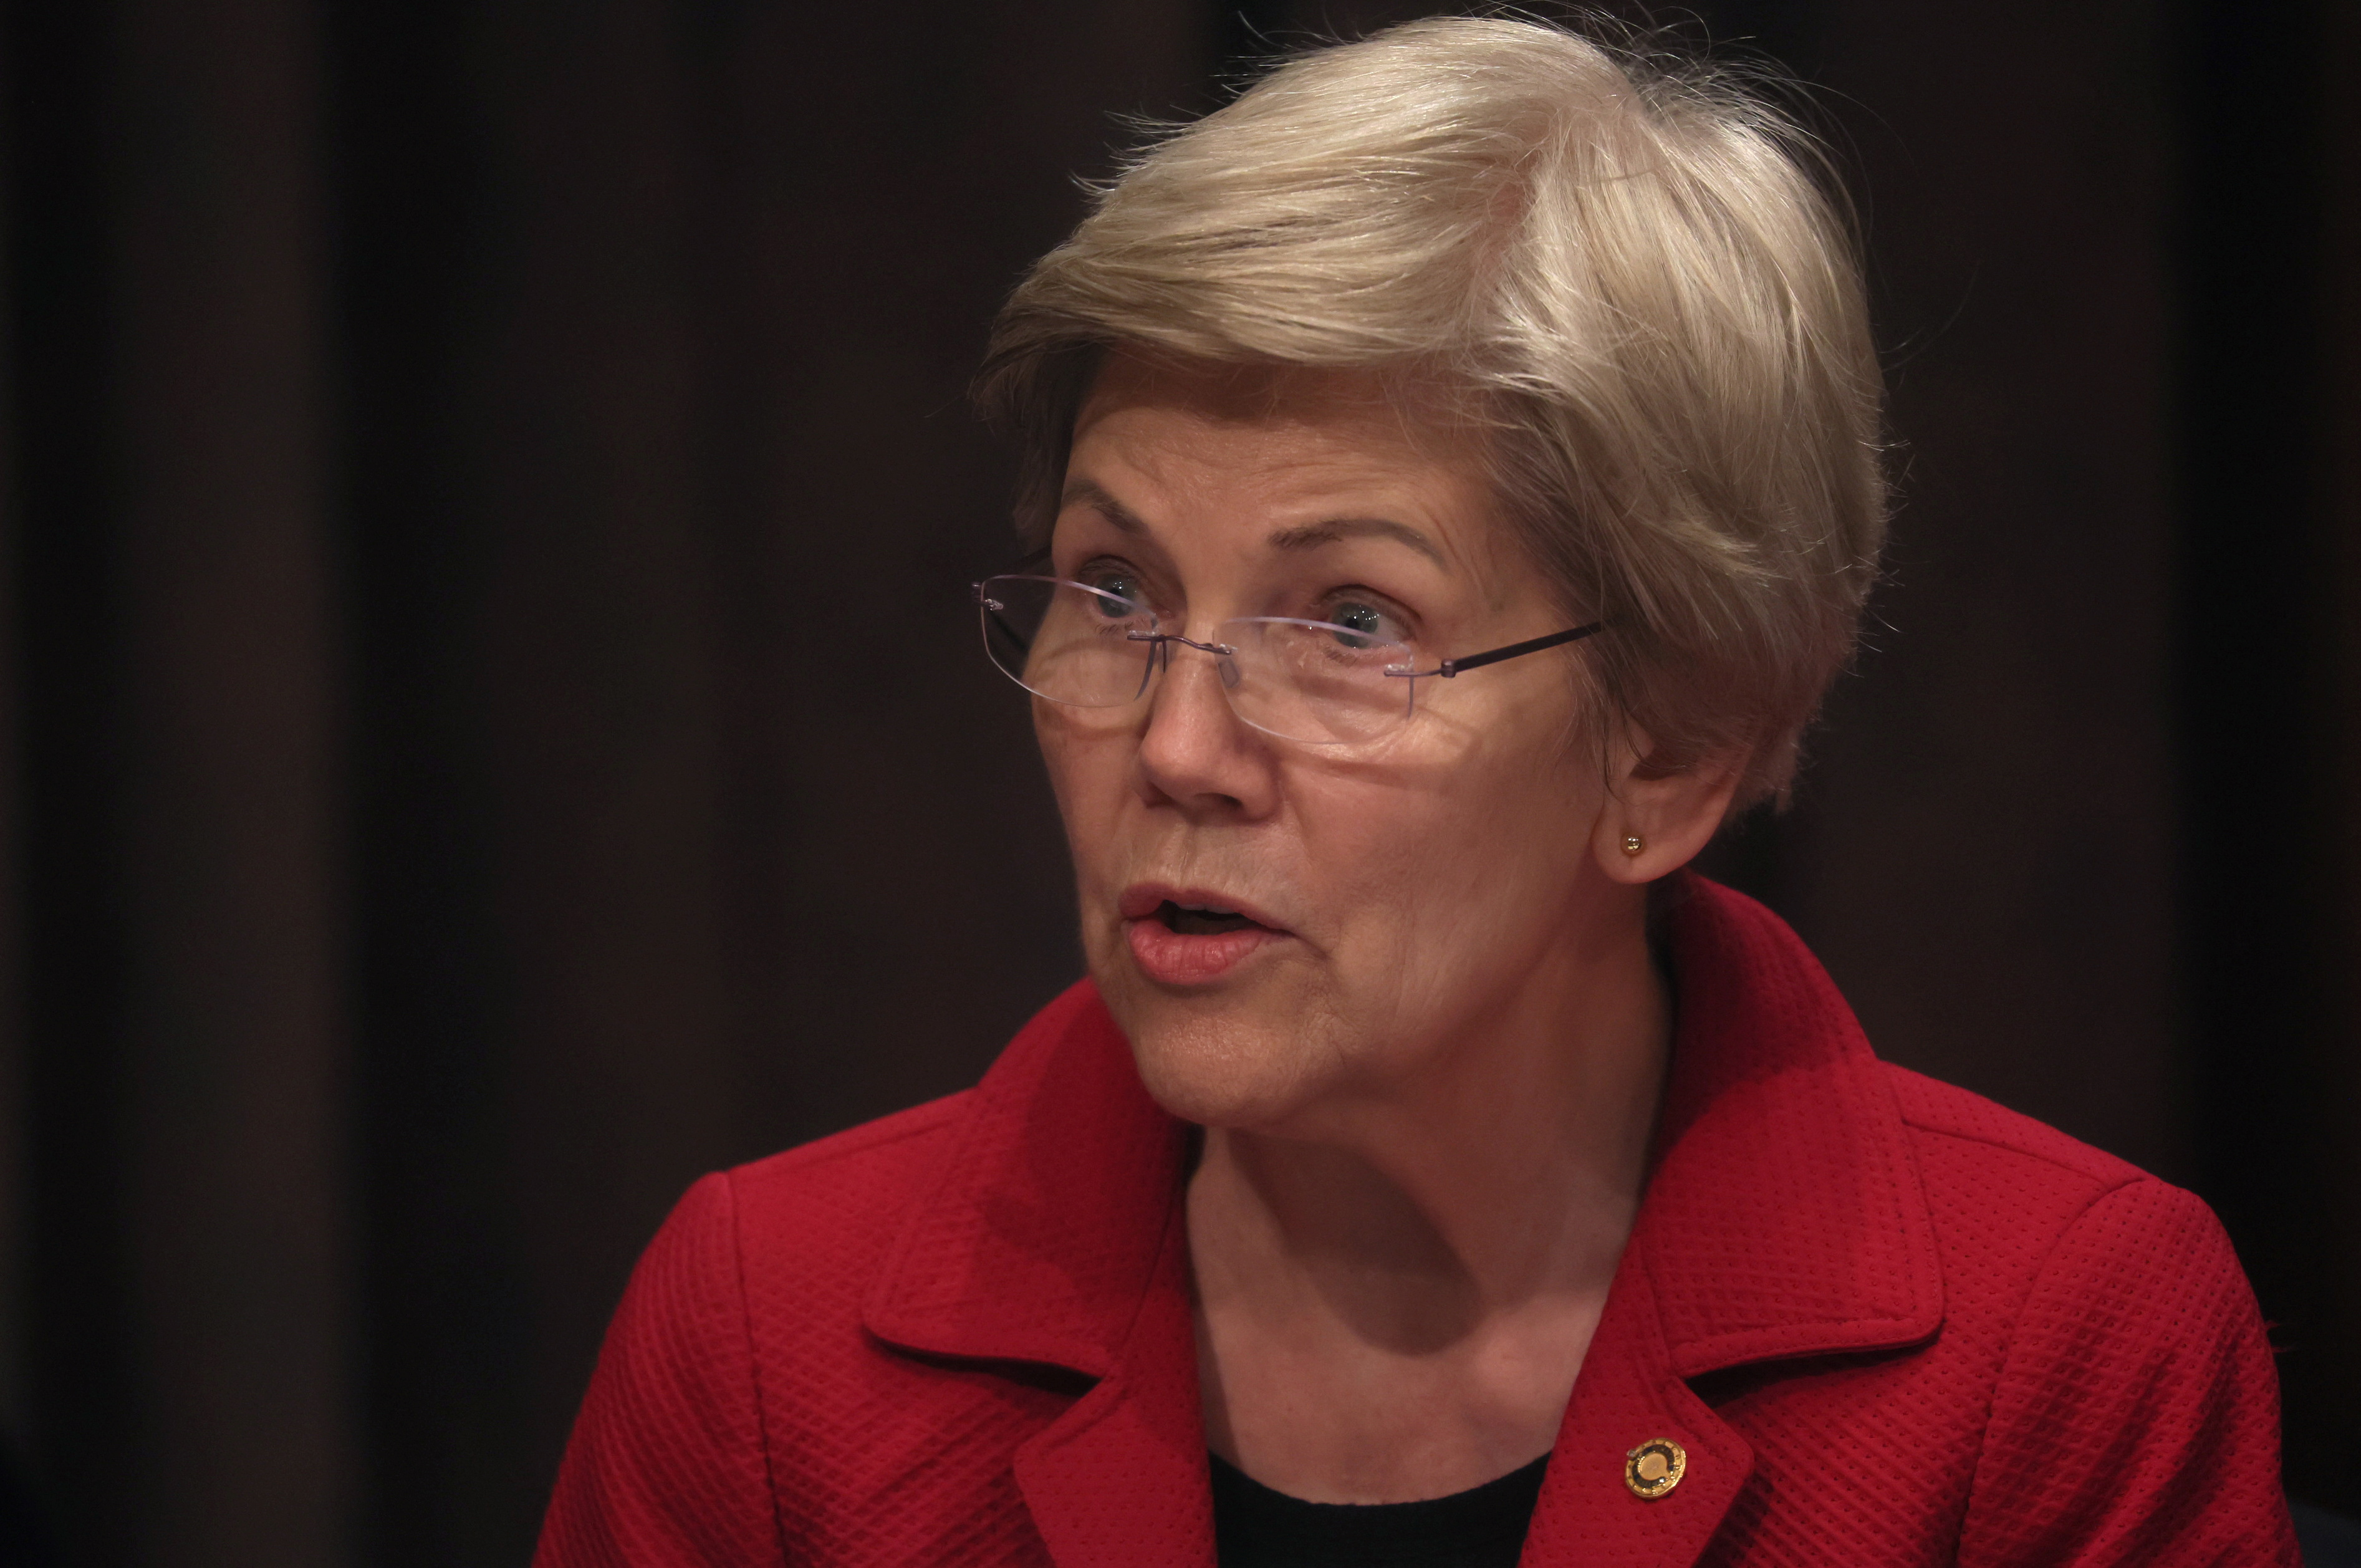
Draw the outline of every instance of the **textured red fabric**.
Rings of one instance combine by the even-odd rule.
[[[2169,1565],[2296,1563],[2278,1471],[2276,1379],[2251,1295],[2222,1229],[2196,1198],[1977,1097],[1877,1062],[1824,972],[1774,916],[1737,894],[1692,878],[1669,931],[1681,1008],[1658,1163],[1554,1452],[1523,1560],[1528,1564]],[[566,1458],[536,1561],[539,1566],[1044,1564],[1093,1568],[1210,1564],[1213,1552],[1179,1201],[1185,1131],[1148,1101],[1104,1007],[1081,984],[1037,1016],[975,1090],[697,1183],[651,1246],[617,1315]],[[1675,1490],[1645,1501],[1623,1484],[1625,1452],[1660,1436],[1683,1444],[1688,1467]]]

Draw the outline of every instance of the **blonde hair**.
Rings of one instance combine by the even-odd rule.
[[[1128,160],[1071,236],[1032,267],[998,317],[978,389],[980,402],[1020,444],[1020,524],[1039,539],[1054,519],[1075,412],[1105,351],[1119,346],[1202,360],[1381,369],[1480,430],[1508,514],[1573,616],[1609,619],[1614,630],[1584,644],[1597,689],[1653,741],[1653,768],[1743,757],[1739,805],[1787,791],[1802,732],[1852,648],[1883,538],[1888,499],[1881,465],[1881,382],[1849,223],[1819,182],[1814,145],[1786,117],[1724,74],[1521,19],[1437,17],[1282,62],[1224,108],[1166,135]]]

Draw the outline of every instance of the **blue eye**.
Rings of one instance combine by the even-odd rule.
[[[1394,640],[1397,634],[1385,612],[1373,606],[1355,601],[1345,601],[1334,605],[1325,616],[1331,624],[1359,633],[1359,637],[1337,636],[1336,641],[1346,647],[1366,648],[1374,641]]]
[[[1132,614],[1131,606],[1140,603],[1141,588],[1137,581],[1123,573],[1101,573],[1091,577],[1086,585],[1099,591],[1092,597],[1091,602],[1099,614],[1110,620],[1122,620]],[[1103,596],[1108,595],[1128,602],[1120,605]]]

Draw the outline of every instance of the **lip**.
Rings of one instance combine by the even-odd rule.
[[[1170,986],[1202,986],[1224,978],[1260,950],[1292,938],[1292,934],[1250,903],[1210,889],[1141,883],[1126,889],[1117,904],[1127,946],[1137,964],[1149,981]],[[1189,907],[1231,910],[1255,924],[1244,928],[1215,933],[1184,934],[1170,930],[1156,915],[1167,902]]]
[[[1201,886],[1143,883],[1126,887],[1119,898],[1118,912],[1126,921],[1151,916],[1167,902],[1191,908],[1214,908],[1231,911],[1277,933],[1288,934],[1285,927],[1256,905],[1229,894]]]

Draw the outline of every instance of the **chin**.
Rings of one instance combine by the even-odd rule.
[[[1169,998],[1133,976],[1129,984],[1101,985],[1112,1011],[1129,1041],[1144,1084],[1152,1098],[1171,1115],[1197,1124],[1235,1128],[1268,1128],[1285,1122],[1318,1094],[1325,1054],[1299,1024],[1281,1023],[1257,1007]]]

